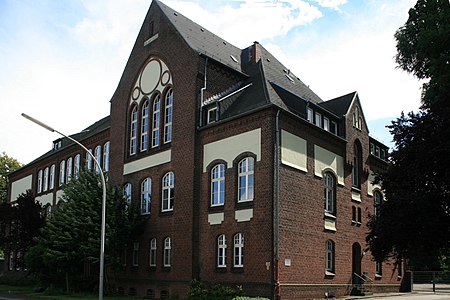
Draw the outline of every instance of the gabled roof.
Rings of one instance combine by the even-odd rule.
[[[348,94],[320,103],[320,107],[321,106],[329,110],[339,116],[341,116],[345,115],[348,111],[351,105],[353,100],[357,97],[357,92],[353,92]]]

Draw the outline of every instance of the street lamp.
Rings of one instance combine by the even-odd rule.
[[[103,300],[104,286],[104,266],[105,244],[105,230],[106,208],[106,183],[102,168],[100,164],[93,154],[83,145],[79,142],[68,135],[64,134],[57,130],[34,118],[22,112],[21,116],[44,128],[52,132],[55,132],[72,141],[78,145],[86,151],[91,157],[94,161],[100,172],[99,171],[101,177],[103,194],[102,199],[102,208],[101,231],[101,240],[100,259],[99,282],[99,300]]]

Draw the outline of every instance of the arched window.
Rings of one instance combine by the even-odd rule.
[[[335,246],[333,241],[331,240],[327,240],[326,243],[326,270],[327,272],[334,273],[335,269],[334,260],[335,262]]]
[[[100,166],[101,166],[101,162],[102,154],[101,152],[102,148],[99,144],[98,147],[97,145],[94,151],[94,154],[95,158]],[[98,173],[101,171],[99,167],[96,162],[95,167],[95,172]]]
[[[171,265],[171,248],[172,250],[171,243],[171,239],[170,237],[166,237],[164,241],[164,256],[163,254],[164,267],[170,267]]]
[[[354,146],[354,155],[353,159],[352,176],[352,183],[353,187],[360,189],[361,185],[361,179],[362,159],[362,152],[361,147],[358,141],[355,141]]]
[[[151,189],[152,185],[151,182],[151,178],[147,178],[142,182],[141,187],[141,214],[149,214],[151,211]]]
[[[71,157],[67,159],[67,172],[66,174],[67,178],[67,182],[71,180],[72,178],[73,161],[73,160]]]
[[[224,204],[225,188],[225,165],[223,164],[217,164],[211,171],[211,206],[217,206],[222,205]]]
[[[75,179],[78,179],[78,175],[80,170],[80,160],[81,158],[80,154],[78,154],[75,156],[74,163],[74,175]]]
[[[149,253],[150,253],[149,261],[149,265],[153,267],[156,266],[156,262],[157,262],[156,258],[157,250],[157,243],[156,238],[152,238],[150,242],[150,249]]]
[[[238,165],[238,202],[252,201],[254,197],[254,159],[251,157],[247,157],[240,161]]]
[[[88,153],[87,151],[86,154],[86,159],[85,157],[86,166],[87,170],[91,171],[92,170],[92,166],[93,160],[91,154],[92,156],[92,149],[89,149]]]
[[[105,172],[109,171],[110,157],[110,143],[109,141],[105,143],[103,147],[103,169]]]
[[[137,140],[136,142],[137,136],[137,123],[138,115],[137,106],[134,106],[131,112],[130,125],[130,147],[129,151],[130,155],[132,155],[136,154],[137,144]]]
[[[226,242],[226,238],[224,234],[223,234],[219,236],[217,240],[217,267],[226,267],[226,249],[227,247]]]
[[[147,99],[142,106],[141,121],[141,129],[140,150],[145,152],[148,148],[148,141],[149,121],[149,102]]]
[[[234,267],[243,267],[243,263],[244,253],[243,248],[244,250],[244,237],[242,233],[238,233],[234,235],[234,241],[233,264]]]
[[[335,178],[331,172],[326,172],[324,176],[324,185],[325,207],[325,212],[329,214],[334,215],[336,214],[336,187],[335,182],[336,182]]]
[[[49,169],[47,166],[44,170],[43,181],[43,190],[44,192],[48,190],[49,182]]]
[[[37,193],[41,193],[42,192],[43,182],[43,170],[39,170],[38,173],[37,189]]]
[[[49,181],[49,189],[53,189],[55,185],[55,164],[52,164],[50,168]]]
[[[161,107],[160,95],[158,94],[153,101],[152,120],[152,147],[155,147],[159,145],[160,125],[160,105]]]
[[[173,103],[173,91],[174,90],[170,89],[166,92],[165,101],[165,109],[164,130],[164,143],[168,143],[172,141],[172,123]]]
[[[162,184],[162,212],[171,211],[173,210],[174,198],[174,174],[173,172],[169,172],[163,177]]]
[[[62,186],[65,182],[65,160],[63,160],[60,162],[59,177],[59,186]]]
[[[382,204],[383,198],[382,194],[378,191],[375,191],[373,195],[374,195],[374,216],[378,218],[380,214],[380,209]]]
[[[358,129],[361,130],[362,124],[362,118],[361,118],[358,106],[356,106],[353,113],[353,126]]]

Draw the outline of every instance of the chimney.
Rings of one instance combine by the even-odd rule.
[[[255,41],[252,47],[252,64],[255,64],[260,61],[261,57],[261,48],[259,44],[259,42]]]

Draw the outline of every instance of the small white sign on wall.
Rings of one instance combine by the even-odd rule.
[[[285,263],[284,261],[285,266],[286,266],[290,267],[291,265],[291,259],[285,259]]]

